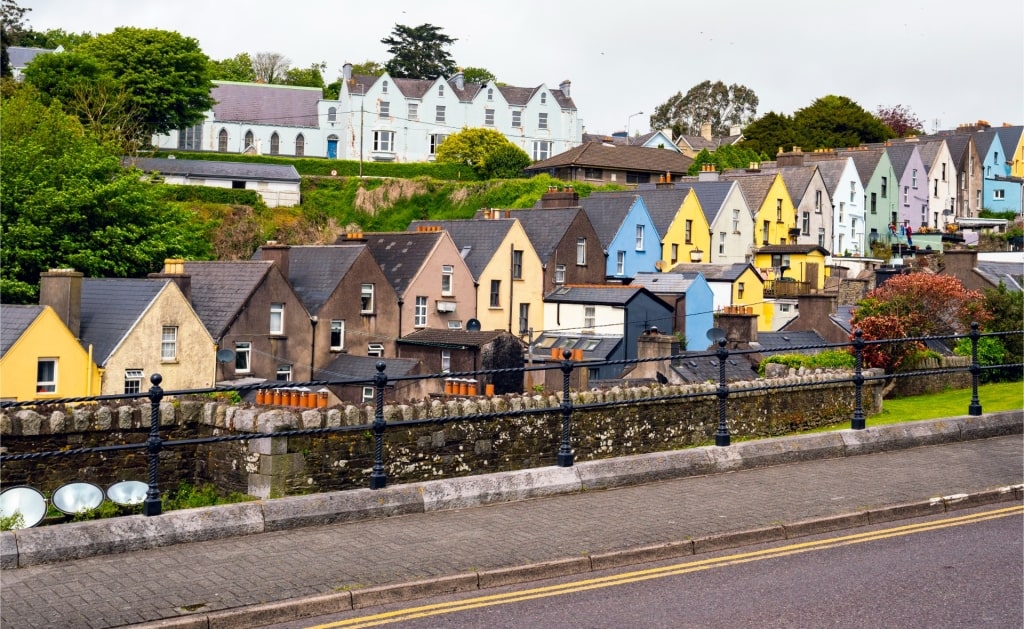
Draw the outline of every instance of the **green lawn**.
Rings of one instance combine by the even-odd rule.
[[[883,400],[883,412],[866,418],[868,426],[911,421],[934,419],[967,414],[973,391],[968,388],[943,391],[939,393],[918,396]],[[1007,382],[978,385],[978,396],[983,412],[991,412],[1022,409],[1024,405],[1024,382]]]

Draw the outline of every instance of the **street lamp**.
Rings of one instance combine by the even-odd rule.
[[[631,118],[638,115],[642,115],[644,112],[640,111],[633,114],[631,114],[627,117],[626,134],[627,145],[631,144],[630,143],[630,139],[629,132]]]

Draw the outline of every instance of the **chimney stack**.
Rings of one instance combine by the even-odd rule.
[[[155,279],[170,279],[177,285],[187,300],[191,303],[191,276],[185,272],[185,260],[176,258],[165,259],[164,267],[161,272],[148,274],[147,277]]]
[[[570,98],[570,93],[571,81],[567,79],[561,82],[559,86],[563,94],[566,98]]]
[[[84,274],[69,268],[55,269],[40,274],[40,305],[46,305],[52,308],[69,329],[76,339],[80,338],[81,318],[81,302],[82,286]]]
[[[353,64],[347,62],[342,66],[343,73],[342,77],[344,81],[348,81],[352,79]]]
[[[700,133],[701,137],[707,141],[712,141],[712,127],[711,123],[706,122],[702,124]]]
[[[261,255],[261,259],[275,262],[278,266],[285,278],[289,278],[290,265],[289,264],[289,255],[290,245],[280,244],[276,241],[267,241],[266,244],[260,247]]]

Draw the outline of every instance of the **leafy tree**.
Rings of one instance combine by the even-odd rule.
[[[1024,292],[1017,290],[1009,290],[1005,284],[1001,282],[996,288],[984,290],[984,306],[992,315],[992,320],[986,327],[986,331],[997,332],[1021,332],[1024,328]],[[1024,363],[1024,334],[1018,333],[998,337],[1003,345],[1005,351],[1001,364],[1015,364]],[[1013,369],[1001,370],[1000,377],[1007,379],[1020,379],[1023,374],[1020,367]]]
[[[510,142],[493,150],[485,156],[480,170],[482,175],[488,179],[509,179],[521,176],[525,168],[532,163],[530,156],[523,150]]]
[[[78,46],[75,52],[94,57],[104,71],[110,74],[117,83],[129,96],[129,106],[140,115],[142,133],[145,138],[190,126],[200,121],[212,106],[209,59],[201,50],[196,40],[170,31],[120,27],[111,33],[100,35]]]
[[[288,85],[324,88],[324,82],[322,73],[326,68],[326,62],[312,64],[309,68],[304,69],[294,68],[287,70],[283,83]]]
[[[513,371],[497,373],[492,376],[492,381],[496,394],[517,393],[523,393],[524,373],[521,369],[524,364],[524,354],[522,341],[510,334],[502,334],[494,339],[490,347],[485,350],[482,356],[482,366],[484,370],[519,369],[519,371]]]
[[[212,80],[234,81],[241,82],[254,82],[256,79],[253,60],[248,53],[239,53],[233,57],[219,61],[211,60],[211,70],[210,75]]]
[[[880,121],[892,130],[896,137],[904,137],[923,134],[923,124],[919,118],[907,107],[903,105],[897,105],[890,107],[878,106],[875,115]]]
[[[738,145],[762,154],[775,155],[780,148],[787,151],[794,145],[799,145],[798,135],[793,118],[784,114],[769,112],[745,127],[743,131],[744,138]]]
[[[462,70],[466,83],[490,83],[496,81],[496,76],[487,69],[478,67],[467,67]]]
[[[436,162],[447,163],[469,164],[479,172],[483,171],[485,159],[491,154],[501,148],[509,145],[514,146],[503,134],[493,129],[481,128],[465,128],[446,138],[437,149]]]
[[[385,73],[385,66],[375,61],[367,60],[361,63],[353,64],[352,71],[353,75],[365,75],[380,76]]]
[[[23,32],[17,45],[24,46],[51,49],[60,47],[65,51],[73,50],[79,45],[94,38],[93,34],[88,32],[78,33],[67,32],[62,29],[49,29],[43,32],[31,30]]]
[[[811,105],[795,112],[793,119],[800,145],[805,150],[858,146],[863,143],[880,142],[894,137],[894,133],[877,118],[865,110],[852,100],[844,96],[828,95],[817,99]]]
[[[252,66],[256,81],[268,84],[278,84],[282,82],[286,76],[290,65],[290,60],[279,53],[273,52],[258,52],[252,58]]]
[[[122,168],[119,153],[90,136],[75,117],[64,113],[57,101],[46,107],[31,86],[21,86],[0,102],[0,178],[5,183],[0,190],[0,237],[5,245],[0,249],[0,290],[6,303],[33,303],[37,300],[39,275],[50,268],[73,267],[89,276],[138,277],[159,269],[165,257],[184,257],[200,259],[208,255],[209,244],[193,216],[158,199],[155,185],[143,182],[137,172]]]
[[[704,149],[696,156],[692,165],[688,170],[688,175],[696,175],[701,172],[702,165],[713,164],[719,172],[731,168],[747,168],[752,163],[757,163],[771,159],[767,155],[758,152],[744,146],[725,145],[718,148],[712,153]]]
[[[427,23],[414,27],[396,24],[390,36],[382,39],[381,43],[388,45],[388,52],[393,57],[386,63],[385,68],[392,77],[401,78],[432,79],[451,76],[456,70],[455,63],[445,48],[458,41],[442,33],[441,27]]]
[[[713,135],[721,136],[728,135],[730,125],[738,124],[744,125],[750,122],[756,113],[759,100],[755,92],[746,86],[735,84],[727,86],[721,81],[713,82],[706,80],[694,86],[684,95],[680,91],[664,103],[658,106],[650,118],[651,129],[672,128],[674,135],[696,135],[700,133],[702,124],[710,122]]]
[[[991,315],[986,309],[978,292],[965,289],[958,279],[951,276],[922,273],[911,273],[890,278],[881,286],[868,293],[857,305],[851,319],[853,327],[862,329],[864,340],[895,339],[913,337],[961,334],[967,332],[973,320],[984,326],[991,320]],[[911,354],[924,348],[919,342],[912,341],[906,343],[866,346],[864,355],[867,366],[884,368],[889,372],[896,371]]]
[[[72,100],[76,91],[101,82],[114,81],[113,75],[94,56],[76,51],[71,51],[58,54],[38,55],[24,71],[24,81],[38,90],[45,105],[55,101],[67,104]]]
[[[21,37],[27,29],[24,22],[25,14],[32,9],[20,7],[14,0],[1,0],[0,5],[0,52],[0,76],[8,77],[12,76],[12,71],[7,50],[8,46],[16,46],[21,45]]]

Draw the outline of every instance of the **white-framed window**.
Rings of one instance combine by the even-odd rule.
[[[337,109],[334,107],[329,107],[327,111],[327,122],[335,122],[337,118]]]
[[[587,258],[586,253],[586,238],[582,237],[578,237],[576,247],[576,262],[577,266],[585,266]]]
[[[367,355],[373,357],[383,357],[384,349],[383,343],[368,343]]]
[[[851,205],[855,202],[856,185],[854,181],[850,181],[850,196],[849,201]]]
[[[512,114],[511,127],[516,128],[522,128],[522,110],[512,110]]]
[[[440,97],[444,97],[444,92],[445,92],[443,83],[438,86],[438,96]]]
[[[251,342],[236,342],[234,347],[235,355],[235,373],[247,373],[251,371]]]
[[[534,161],[539,161],[547,159],[550,155],[551,147],[551,141],[533,141],[533,157]]]
[[[269,328],[269,334],[274,335],[281,335],[284,331],[284,303],[271,303],[270,309]]]
[[[228,145],[228,133],[225,129],[221,129],[218,135],[218,152],[226,152]]]
[[[513,250],[512,255],[512,269],[511,271],[513,279],[522,279],[523,275],[523,250]]]
[[[909,205],[909,187],[905,186],[904,185],[903,194],[903,202],[904,206]]]
[[[451,354],[450,350],[441,350],[440,355],[441,372],[447,372],[451,371]]]
[[[427,321],[428,298],[425,296],[416,296],[414,308],[414,327],[426,327]]]
[[[411,120],[419,120],[418,111],[418,103],[408,103],[408,118]]]
[[[671,243],[671,248],[670,263],[674,263],[678,260],[679,248],[678,243]]]
[[[369,283],[361,284],[361,312],[365,314],[374,312],[374,284]]]
[[[918,177],[918,173],[917,169],[912,169],[912,188],[916,190],[918,187],[918,182],[917,184]]]
[[[822,191],[818,189],[815,193],[815,208],[816,212],[820,212],[822,208]]]
[[[454,267],[453,265],[442,265],[441,282],[441,292],[442,296],[452,296],[454,293],[453,287]]]
[[[441,144],[448,136],[445,134],[431,134],[429,137],[429,155],[435,155],[438,148]]]
[[[176,352],[177,334],[178,330],[177,326],[162,326],[161,351],[161,361],[172,361],[176,360]]]
[[[304,156],[304,148],[305,142],[304,135],[300,133],[296,136],[295,143],[295,156]]]
[[[635,249],[638,251],[644,251],[644,225],[638,224],[636,227],[636,242]]]
[[[460,320],[450,320],[446,323],[448,323],[448,329],[463,329],[463,322]]]
[[[142,392],[142,383],[144,376],[143,370],[139,369],[125,369],[124,386],[124,394],[137,394]]]
[[[488,88],[487,93],[487,100],[489,101],[493,101],[493,92],[494,92],[493,88]]]
[[[737,285],[737,299],[742,299],[745,291],[745,283],[743,282],[738,282]]]
[[[280,153],[280,139],[278,134],[276,131],[272,133],[270,140],[270,155],[276,155]]]
[[[361,399],[363,403],[375,403],[375,391],[373,386],[363,386],[361,393]]]
[[[801,235],[809,235],[810,223],[810,212],[803,212],[802,216]]]
[[[389,85],[388,81],[384,80],[386,81],[382,81],[382,88],[381,90],[383,94],[384,94],[388,93],[388,89]]]
[[[495,122],[495,109],[485,109],[485,117],[484,124],[487,126],[494,126]]]
[[[390,101],[381,101],[380,103],[379,118],[389,119],[391,117],[390,112]]]
[[[276,381],[292,381],[292,364],[283,364],[279,365],[276,371]]]
[[[993,200],[1001,200],[1005,199],[1005,189],[993,189]]]
[[[378,152],[394,152],[394,131],[374,131],[373,138],[373,151]]]
[[[719,245],[718,250],[719,254],[725,254],[726,232],[720,232]]]
[[[541,97],[540,101],[542,105],[547,103],[547,98],[546,100],[547,95],[546,92],[541,92]]]
[[[57,386],[57,358],[39,358],[37,362],[37,376],[36,393],[55,393]]]
[[[345,320],[331,320],[330,325],[330,350],[335,351],[340,351],[344,349],[345,345]]]
[[[548,114],[544,112],[540,112],[538,115],[538,129],[548,129]]]
[[[736,234],[740,233],[740,226],[739,222],[740,216],[740,210],[736,209],[733,209],[732,226],[732,231]]]
[[[182,129],[178,131],[178,148],[184,150],[202,150],[203,125],[201,123],[196,125]]]
[[[254,136],[252,131],[247,131],[244,137],[244,145],[243,149],[248,149],[254,146]]]
[[[521,303],[519,306],[519,334],[529,334],[529,303]]]
[[[790,312],[790,304],[782,303],[780,303],[780,312]]]
[[[555,266],[554,283],[557,284],[564,284],[566,275],[566,267],[563,263]]]
[[[489,307],[494,308],[500,308],[500,289],[501,281],[495,279],[490,281],[489,303]]]
[[[880,194],[881,198],[887,198],[888,178],[884,175],[881,179],[881,185]]]
[[[584,322],[583,327],[588,330],[594,330],[596,322],[596,306],[584,306]]]
[[[625,251],[619,250],[616,257],[616,275],[623,275],[625,272],[625,264],[626,256]]]
[[[442,105],[437,105],[435,109],[435,123],[446,123],[446,106]]]
[[[685,240],[684,239],[685,244],[692,244],[692,233],[693,221],[688,218],[685,222],[684,226]]]
[[[780,197],[777,201],[777,222],[783,222],[782,210],[783,210],[782,200]]]
[[[826,231],[824,227],[820,227],[818,230],[818,246],[825,248],[825,235]]]

